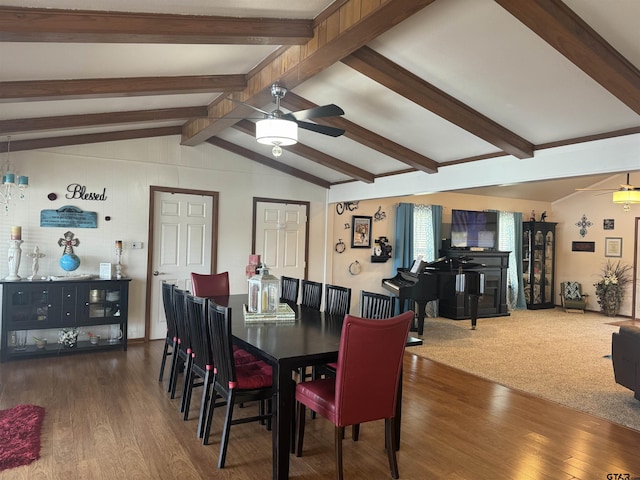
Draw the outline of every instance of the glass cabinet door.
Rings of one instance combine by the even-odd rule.
[[[61,292],[60,288],[56,286],[45,286],[41,288],[26,288],[23,286],[7,286],[7,299],[8,305],[6,309],[6,321],[9,326],[16,329],[25,328],[45,328],[59,325],[60,320],[59,299]]]
[[[92,285],[91,288],[84,292],[86,312],[87,316],[91,322],[100,323],[105,323],[104,319],[115,318],[121,316],[121,291],[120,287]]]

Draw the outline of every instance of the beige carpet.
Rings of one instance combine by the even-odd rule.
[[[407,351],[474,374],[512,388],[518,389],[609,420],[640,431],[640,402],[633,398],[633,392],[615,383],[611,359],[603,357],[611,354],[611,334],[620,328],[606,323],[615,320],[596,313],[566,313],[560,309],[533,311],[519,310],[506,317],[479,319],[477,330],[470,330],[470,321],[457,321],[441,318],[429,318],[425,321],[424,346],[410,347]]]

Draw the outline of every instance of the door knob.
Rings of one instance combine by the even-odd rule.
[[[153,272],[153,275],[156,276],[160,275],[162,273],[160,272],[156,270],[156,271]]]

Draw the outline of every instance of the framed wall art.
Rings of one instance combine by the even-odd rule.
[[[605,237],[605,257],[622,257],[622,237]]]
[[[572,244],[572,251],[579,252],[595,252],[595,242],[579,241],[573,241]]]
[[[606,230],[614,230],[615,222],[615,220],[613,219],[604,219],[603,222],[603,229]]]
[[[354,216],[352,218],[352,235],[351,248],[371,248],[371,232],[372,216]]]

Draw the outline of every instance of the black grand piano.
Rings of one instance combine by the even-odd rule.
[[[463,257],[442,257],[433,262],[427,263],[420,259],[416,260],[410,269],[399,268],[395,277],[382,280],[382,287],[399,297],[402,312],[408,300],[412,309],[414,301],[417,306],[417,325],[412,329],[417,331],[419,335],[423,334],[427,302],[466,292],[469,298],[472,329],[475,329],[478,315],[478,299],[483,293],[484,282],[483,273],[476,270],[485,266],[483,264],[471,262],[472,258],[461,256]],[[451,282],[455,282],[455,288],[451,288]]]

